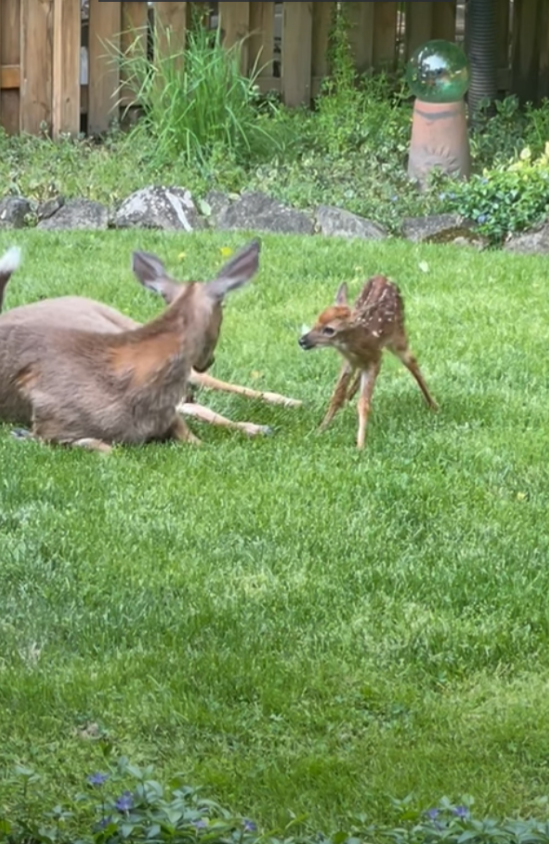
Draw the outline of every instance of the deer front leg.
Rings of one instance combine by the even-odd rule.
[[[180,403],[177,408],[178,412],[190,417],[199,419],[210,424],[229,428],[242,431],[249,436],[264,435],[272,434],[272,429],[268,426],[263,426],[248,422],[236,422],[216,413],[210,409],[194,403]]]
[[[346,360],[341,368],[340,373],[325,416],[319,427],[319,431],[325,431],[335,415],[345,402],[346,398],[348,384],[355,369]]]
[[[347,395],[347,401],[350,402],[354,397],[359,387],[360,383],[361,375],[360,371],[356,373],[356,374],[349,388]]]
[[[267,403],[277,405],[283,405],[289,407],[297,407],[302,405],[301,401],[268,391],[257,391],[250,388],[233,384],[214,378],[206,373],[198,373],[192,370],[189,380],[192,385],[209,389],[222,391],[236,394],[248,398],[261,400]]]
[[[371,404],[371,400],[375,384],[380,368],[380,361],[371,364],[369,368],[361,373],[360,382],[360,393],[357,406],[358,412],[359,422],[357,438],[357,449],[364,449],[366,429]]]

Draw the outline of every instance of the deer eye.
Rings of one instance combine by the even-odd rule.
[[[329,326],[324,326],[322,329],[322,334],[326,335],[327,336],[332,336],[335,334],[335,330],[333,327]]]

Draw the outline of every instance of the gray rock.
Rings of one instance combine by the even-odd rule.
[[[32,212],[31,203],[25,198],[21,196],[8,196],[0,200],[0,229],[10,229],[23,228],[26,224],[26,216]]]
[[[508,235],[503,245],[503,249],[506,251],[519,254],[547,254],[549,251],[549,221],[535,228],[525,232]]]
[[[38,223],[37,228],[51,230],[74,229],[107,229],[109,220],[109,213],[106,207],[95,201],[81,198],[69,200],[62,204],[57,211],[50,216],[43,219]]]
[[[231,197],[220,191],[213,189],[209,191],[204,199],[204,203],[199,203],[199,208],[208,218],[210,224],[215,226],[219,218],[230,206],[232,201]],[[203,204],[207,205],[208,211],[204,211]]]
[[[431,237],[463,227],[462,217],[456,214],[445,213],[420,217],[409,217],[404,219],[402,225],[402,235],[409,240],[416,242],[428,241]]]
[[[316,210],[316,227],[320,234],[348,238],[359,238],[371,240],[385,239],[388,235],[387,230],[381,225],[346,210],[333,206],[319,206]]]
[[[313,234],[313,222],[309,215],[287,206],[275,199],[260,192],[245,192],[237,200],[219,212],[216,223],[217,228],[224,230],[237,229],[252,230],[277,233]]]
[[[121,228],[140,227],[149,229],[193,231],[204,227],[204,222],[199,215],[190,192],[185,189],[177,187],[148,186],[133,193],[123,201],[114,216],[114,227]]]
[[[64,197],[58,196],[40,203],[37,209],[37,214],[38,220],[46,219],[52,216],[63,206],[65,202]]]

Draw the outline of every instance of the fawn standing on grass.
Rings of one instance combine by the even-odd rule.
[[[359,391],[357,448],[364,448],[367,421],[375,382],[380,370],[383,348],[387,349],[397,356],[411,373],[417,382],[429,407],[433,410],[439,409],[428,390],[416,360],[410,351],[404,325],[404,310],[403,301],[398,287],[384,276],[375,276],[365,284],[353,307],[349,307],[347,286],[344,282],[339,288],[334,304],[321,313],[312,329],[299,339],[299,345],[306,350],[324,346],[334,347],[345,359],[326,414],[320,426],[321,430],[325,430],[338,410]],[[353,374],[356,378],[348,391]]]
[[[170,304],[160,316],[145,325],[140,325],[100,303],[78,297],[45,300],[17,308],[0,315],[0,421],[32,424],[31,436],[40,440],[107,451],[113,443],[141,444],[148,441],[174,439],[199,443],[177,411],[179,402],[187,395],[192,373],[203,373],[211,365],[222,321],[222,302],[227,293],[246,284],[256,274],[259,264],[260,240],[254,239],[229,260],[215,279],[207,283],[178,284],[167,276],[159,259],[147,253],[135,252],[133,258],[133,269],[144,285],[161,292]],[[13,247],[0,260],[0,306],[6,284],[19,263],[19,250]]]

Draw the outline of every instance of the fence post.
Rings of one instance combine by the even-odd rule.
[[[80,129],[80,57],[81,35],[81,0],[54,0],[53,11],[53,84],[52,107],[52,138],[57,139],[61,133],[79,134]]]
[[[375,69],[381,69],[394,66],[396,61],[396,43],[398,2],[374,2],[375,12],[375,33],[373,55],[373,61]]]
[[[38,135],[44,123],[50,132],[52,115],[52,90],[53,50],[52,35],[53,15],[52,0],[21,0],[21,16],[20,31],[21,39],[20,80],[20,131]]]
[[[164,1],[154,3],[154,15],[155,29],[159,23],[157,31],[157,44],[161,55],[166,55],[169,47],[177,52],[182,52],[185,46],[187,22],[187,2],[170,2]]]
[[[538,0],[514,0],[513,28],[512,71],[512,89],[522,103],[528,100],[536,101],[538,84],[540,35],[539,31],[540,17],[540,5]]]
[[[294,107],[302,104],[309,105],[311,98],[312,42],[312,2],[283,2],[282,67],[282,88],[285,104]]]
[[[256,70],[259,70],[259,78],[273,78],[274,37],[274,2],[253,2],[249,4],[250,10],[249,26],[250,30],[249,49],[249,65],[250,71],[257,61]]]
[[[90,0],[89,15],[89,50],[88,111],[88,131],[91,135],[106,132],[112,119],[119,83],[119,69],[116,52],[120,45],[121,15],[121,2],[99,2],[99,0]]]
[[[336,6],[336,2],[322,2],[313,4],[312,50],[312,96],[315,97],[319,94],[323,80],[330,71],[328,54],[330,33],[333,15]]]
[[[250,11],[250,2],[223,2],[218,4],[220,19],[220,25],[224,34],[223,44],[228,48],[232,47],[236,43],[241,39],[248,35],[249,31]],[[249,69],[249,40],[247,37],[241,47],[241,70],[243,74],[247,74]]]
[[[20,128],[20,89],[21,79],[20,54],[20,0],[0,0],[0,48],[2,68],[0,72],[0,102],[1,122],[4,129],[11,134],[17,133]]]

